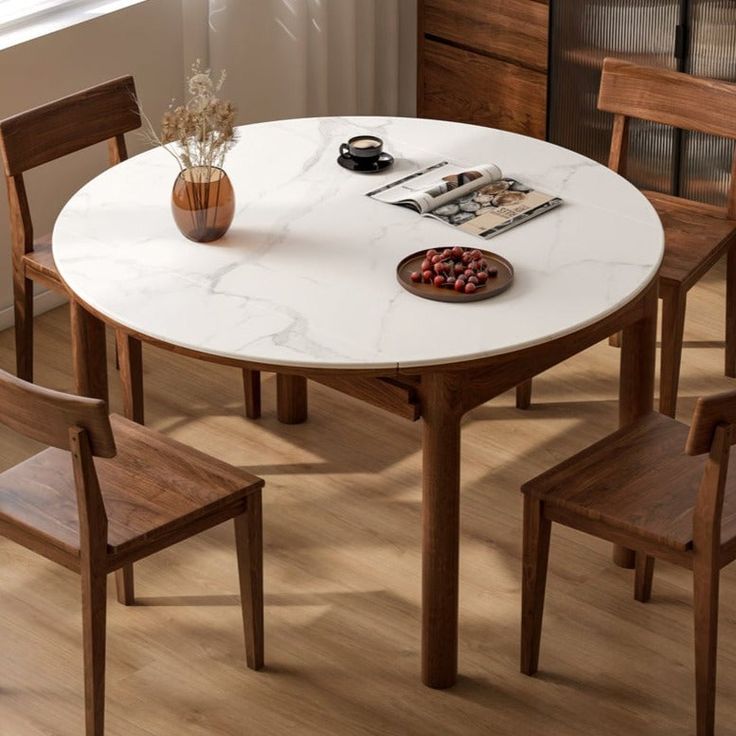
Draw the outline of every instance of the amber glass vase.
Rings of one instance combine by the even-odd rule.
[[[230,179],[222,169],[215,167],[194,167],[180,172],[174,184],[172,195],[172,210],[175,221],[181,233],[191,240],[198,242],[210,242],[221,238],[228,230],[233,220],[235,205],[235,197]]]

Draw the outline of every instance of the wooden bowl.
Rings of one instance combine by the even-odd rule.
[[[413,282],[410,277],[412,272],[421,271],[421,265],[426,257],[426,250],[405,257],[397,266],[397,278],[400,284],[408,291],[420,297],[436,301],[461,303],[478,301],[491,298],[507,290],[512,284],[514,277],[514,270],[512,266],[505,258],[488,251],[478,249],[490,267],[495,267],[499,274],[495,277],[490,277],[485,285],[481,286],[472,294],[468,294],[457,292],[452,288],[444,287],[437,287],[432,284],[418,283]],[[442,248],[436,248],[441,252]]]

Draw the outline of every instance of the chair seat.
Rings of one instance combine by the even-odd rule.
[[[660,272],[660,279],[690,288],[702,275],[708,271],[736,240],[736,221],[716,217],[717,208],[707,205],[702,205],[678,198],[651,192],[644,193],[660,215],[665,232],[665,252]]]
[[[23,260],[26,276],[32,280],[39,280],[43,281],[53,288],[64,290],[64,287],[55,263],[53,256],[51,242],[51,234],[48,234],[34,240],[34,250],[24,255]]]
[[[642,539],[681,551],[692,549],[693,509],[705,462],[705,456],[689,456],[683,452],[689,429],[686,425],[659,413],[652,413],[616,432],[525,484],[521,491],[543,500],[545,504],[560,507],[574,514],[638,536]],[[736,539],[736,468],[728,477],[722,524],[722,544],[726,545]]]
[[[162,549],[167,538],[177,542],[176,531],[243,504],[247,496],[263,486],[262,480],[196,450],[113,414],[111,420],[118,454],[112,459],[95,458],[95,463],[108,519],[108,547],[111,554],[134,553],[136,549],[158,545]],[[49,448],[0,475],[0,529],[7,522],[21,526],[27,535],[68,555],[78,556],[80,547],[77,506],[71,456],[68,452]],[[42,551],[37,543],[33,548]]]

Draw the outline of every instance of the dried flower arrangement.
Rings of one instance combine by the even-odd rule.
[[[163,147],[176,158],[182,170],[200,168],[221,168],[227,153],[236,143],[237,137],[234,125],[236,110],[232,103],[218,97],[226,78],[226,71],[222,71],[218,80],[213,82],[210,69],[202,69],[201,61],[197,60],[192,66],[191,75],[187,81],[189,100],[183,105],[174,106],[173,102],[162,117],[160,136],[148,120],[148,134],[152,142]]]
[[[192,75],[187,79],[188,101],[183,105],[175,106],[173,102],[163,116],[160,135],[144,113],[149,141],[162,147],[176,159],[180,168],[172,194],[172,209],[177,226],[186,237],[199,242],[208,242],[222,237],[230,226],[234,213],[234,194],[230,180],[222,168],[226,154],[235,145],[237,135],[234,126],[236,110],[232,103],[218,98],[226,77],[224,70],[216,82],[212,79],[210,70],[202,68],[198,59],[192,66]]]

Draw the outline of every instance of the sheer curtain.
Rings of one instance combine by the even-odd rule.
[[[346,114],[413,115],[415,110],[416,0],[201,0],[198,9],[190,10],[188,23],[205,24],[204,37],[185,30],[185,52],[192,46],[192,60],[205,48],[209,65],[214,69],[226,68],[228,72],[227,94],[238,106],[242,123],[291,117]]]

